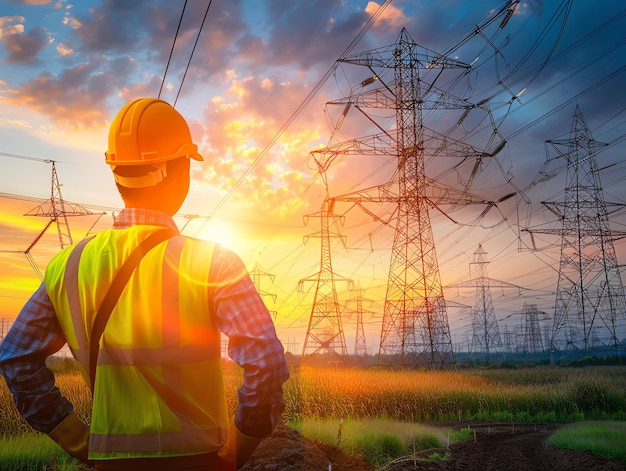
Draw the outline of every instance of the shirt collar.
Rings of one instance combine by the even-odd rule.
[[[123,208],[117,216],[114,216],[114,222],[113,227],[117,229],[124,229],[136,225],[149,225],[166,227],[174,230],[178,232],[178,228],[171,216],[161,211],[152,209],[140,208]]]

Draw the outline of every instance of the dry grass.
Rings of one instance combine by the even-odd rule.
[[[407,371],[323,369],[303,368],[293,372],[285,390],[286,416],[289,421],[304,418],[361,418],[386,417],[407,421],[450,421],[475,419],[527,422],[570,421],[585,418],[626,418],[626,367],[594,367],[574,370],[558,368],[543,367],[517,370],[462,371]]]
[[[290,380],[285,384],[285,420],[295,422],[304,419],[361,419],[382,417],[411,422],[478,420],[504,420],[514,422],[569,422],[584,419],[626,419],[626,367],[591,367],[578,369],[543,367],[512,370],[418,371],[360,370],[299,368],[292,371]],[[73,403],[78,414],[88,424],[90,420],[91,394],[76,370],[57,373],[57,384],[65,396]],[[0,380],[0,436],[20,435],[31,430],[14,406],[4,380]],[[242,383],[241,369],[228,362],[224,367],[226,396],[230,414],[234,414],[237,404],[237,389]]]

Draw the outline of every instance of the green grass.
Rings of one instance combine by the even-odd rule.
[[[417,448],[437,448],[448,442],[448,431],[442,434],[432,430],[415,431],[416,423],[452,421],[493,421],[513,423],[561,423],[591,421],[626,421],[626,366],[566,368],[543,366],[512,369],[476,369],[460,371],[393,371],[374,368],[367,370],[299,367],[292,369],[290,378],[285,385],[285,411],[282,417],[309,438],[315,433],[325,438],[311,437],[316,440],[336,446],[338,442],[344,452],[368,457],[374,462],[400,453],[411,454],[414,440]],[[21,447],[16,443],[5,441],[9,438],[29,437],[29,446],[21,445],[23,455],[31,456],[30,438],[37,436],[17,411],[4,380],[0,375],[0,452],[13,452]],[[90,423],[91,399],[89,389],[71,361],[54,365],[58,386],[66,397],[74,404],[76,412],[85,423]],[[226,395],[229,414],[234,415],[237,405],[237,389],[242,383],[241,369],[228,362],[224,366]],[[45,466],[50,466],[52,451],[43,451]],[[33,464],[32,468],[25,467],[8,469],[43,469],[44,464]],[[338,433],[340,418],[344,419],[340,439]],[[63,469],[59,463],[62,455],[57,453],[57,469]],[[450,441],[459,441],[454,433],[449,435]],[[10,458],[5,454],[0,454],[3,463]],[[317,422],[323,431],[314,432]],[[437,444],[429,438],[433,433]],[[408,432],[402,424],[409,424]],[[378,418],[388,419],[381,423]],[[382,426],[389,421],[390,427]],[[582,435],[593,435],[588,431]]]
[[[285,385],[285,418],[289,421],[316,418],[358,418],[387,417],[409,422],[442,422],[470,420],[505,421],[521,423],[574,422],[585,420],[626,420],[626,367],[587,367],[578,369],[549,367],[542,367],[511,370],[424,371],[394,371],[378,369],[361,370],[315,369],[302,367],[292,372],[291,378]]]
[[[419,451],[445,447],[452,433],[446,429],[390,419],[371,419],[352,420],[310,419],[288,424],[309,440],[340,448],[343,453],[355,456],[360,456],[365,461],[377,467],[385,464],[394,459]]]
[[[548,440],[548,444],[559,447],[583,451],[588,450],[598,455],[618,460],[626,464],[626,422],[606,421],[591,421],[571,424],[563,427],[550,436]]]
[[[291,370],[291,376],[285,385],[285,404],[284,419],[290,422],[313,419],[326,419],[337,420],[341,418],[362,419],[385,417],[407,422],[494,421],[522,423],[566,423],[587,420],[611,420],[626,421],[626,366],[570,368],[545,367],[506,369],[479,369],[460,371],[391,371],[379,369],[360,370],[296,368]],[[63,394],[74,404],[76,412],[85,423],[90,423],[91,399],[89,389],[76,369],[72,370],[67,364],[57,370],[57,383]],[[17,411],[2,377],[0,377],[0,436],[19,435],[33,431]],[[226,395],[229,414],[234,415],[237,405],[237,389],[242,383],[241,369],[228,363],[224,366]]]
[[[52,469],[59,471],[70,471],[87,470],[89,468],[78,460],[72,457],[63,450],[54,442],[50,438],[45,435],[32,433],[10,437],[0,438],[0,466],[3,471],[38,471]]]

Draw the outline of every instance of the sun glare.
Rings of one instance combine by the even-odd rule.
[[[200,236],[203,239],[213,241],[224,247],[233,251],[237,252],[241,249],[240,236],[231,224],[223,220],[212,220],[202,232]]]

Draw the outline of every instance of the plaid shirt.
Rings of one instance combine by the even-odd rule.
[[[244,385],[238,390],[239,404],[235,421],[242,433],[253,436],[267,435],[277,423],[283,408],[282,385],[289,376],[282,345],[278,339],[270,316],[239,257],[231,251],[217,246],[214,252],[208,283],[213,288],[211,309],[216,325],[229,339],[228,355],[244,369]],[[73,405],[60,394],[51,371],[45,365],[46,358],[59,350],[66,341],[43,282],[21,311],[9,332],[0,346],[0,374],[4,375],[18,409],[34,429],[48,433],[72,411]],[[123,229],[138,224],[162,226],[178,230],[172,218],[162,212],[144,209],[126,208],[115,219],[114,228]]]

